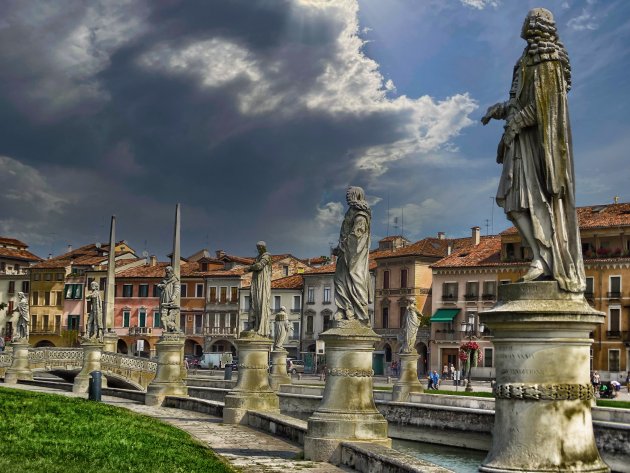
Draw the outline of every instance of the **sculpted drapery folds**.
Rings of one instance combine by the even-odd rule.
[[[422,317],[422,313],[417,308],[415,299],[409,299],[405,314],[404,323],[403,342],[399,353],[412,353],[415,345],[417,334]]]
[[[253,272],[251,287],[251,302],[256,325],[255,331],[260,335],[266,337],[270,336],[270,330],[269,326],[271,310],[271,287],[272,265],[272,258],[266,249],[266,243],[260,240],[257,244],[258,255],[254,263],[247,269]]]
[[[281,306],[280,311],[275,314],[275,319],[274,324],[275,328],[274,341],[274,350],[282,350],[285,342],[289,334],[292,330],[291,324],[288,319],[288,315],[285,306]]]
[[[22,292],[18,292],[18,303],[16,309],[14,310],[18,312],[18,318],[15,333],[14,340],[18,340],[29,341],[29,309],[28,298],[26,294]]]
[[[575,203],[575,186],[571,134],[568,111],[567,94],[571,84],[570,66],[567,53],[559,39],[551,12],[541,7],[530,11],[524,22],[521,35],[528,44],[515,67],[509,101],[491,106],[481,121],[485,126],[491,118],[506,120],[505,130],[498,149],[497,162],[504,164],[497,194],[497,202],[517,228],[525,243],[532,248],[533,258],[529,271],[522,279],[526,281],[546,278],[555,279],[563,290],[571,292],[584,292],[585,280]]]
[[[101,339],[103,334],[103,327],[102,323],[103,319],[103,307],[102,300],[99,289],[99,285],[97,282],[93,281],[90,286],[91,291],[87,298],[91,303],[87,326],[87,338],[91,339],[96,338]]]
[[[369,312],[368,307],[371,300],[371,290],[368,260],[370,245],[371,212],[365,198],[363,189],[359,187],[348,187],[346,198],[349,207],[345,215],[341,228],[338,247],[333,250],[333,254],[337,256],[335,277],[334,278],[336,311],[335,320],[358,320],[369,325]]]
[[[167,265],[165,272],[165,279],[157,286],[161,290],[160,299],[160,307],[161,321],[164,331],[174,333],[182,333],[178,326],[180,310],[179,304],[180,286],[180,280],[175,276],[173,268]]]

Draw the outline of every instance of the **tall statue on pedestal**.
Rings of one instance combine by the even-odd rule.
[[[270,333],[269,325],[271,310],[271,289],[272,259],[271,255],[267,252],[265,241],[259,241],[256,245],[258,251],[258,255],[255,262],[246,269],[253,272],[251,286],[251,302],[256,326],[255,330],[260,336],[269,337]]]
[[[567,52],[559,39],[552,13],[543,8],[537,8],[528,12],[520,36],[528,42],[525,50],[515,66],[509,100],[490,107],[481,121],[485,126],[492,118],[506,121],[505,130],[498,148],[497,162],[504,164],[496,199],[533,253],[532,264],[522,280],[552,279],[557,281],[561,290],[577,293],[585,291],[585,279],[575,202],[575,183],[567,95],[571,85],[571,71]]]
[[[274,342],[274,350],[282,350],[285,342],[290,331],[292,332],[292,326],[288,318],[285,306],[281,306],[280,311],[275,314],[274,329],[275,327]]]
[[[29,338],[29,309],[28,298],[26,294],[22,292],[18,292],[18,301],[16,309],[14,311],[18,311],[18,318],[15,331],[15,336],[13,337],[13,341],[23,341],[28,342]]]
[[[180,291],[180,280],[175,276],[173,267],[167,265],[165,272],[165,279],[157,286],[161,290],[160,299],[160,311],[161,321],[164,331],[172,333],[181,333],[178,322],[180,312],[180,308],[178,303]]]
[[[422,316],[422,313],[417,309],[415,298],[409,298],[405,314],[404,323],[403,341],[400,352],[405,354],[412,353],[414,349],[417,335]]]
[[[370,244],[371,211],[366,201],[364,192],[361,187],[349,187],[346,194],[346,199],[349,206],[344,218],[341,228],[338,246],[333,250],[333,254],[337,256],[335,276],[334,275],[335,301],[337,309],[334,320],[357,320],[366,325],[370,326],[369,311],[368,306],[372,299],[368,260]]]
[[[103,319],[103,306],[98,283],[94,280],[90,285],[91,293],[85,298],[91,302],[90,312],[88,320],[86,334],[88,339],[97,339],[102,340],[103,334],[103,327],[102,323]]]

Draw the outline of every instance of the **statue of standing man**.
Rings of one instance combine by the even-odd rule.
[[[260,336],[269,337],[270,333],[269,327],[271,310],[271,287],[272,265],[272,257],[267,251],[265,241],[259,241],[256,245],[258,252],[255,262],[246,270],[253,272],[251,286],[251,302],[256,326],[255,330]]]
[[[171,333],[181,333],[178,322],[180,312],[180,308],[178,304],[179,296],[181,288],[179,279],[175,276],[174,271],[172,266],[167,266],[165,270],[165,279],[157,286],[161,290],[160,299],[160,311],[161,321],[164,331]]]
[[[369,305],[372,299],[368,260],[370,244],[371,211],[366,201],[364,192],[361,187],[349,187],[346,194],[346,199],[349,207],[345,215],[341,228],[338,246],[332,251],[337,258],[334,279],[336,312],[334,320],[357,320],[366,325],[370,326],[369,311]]]
[[[22,292],[18,292],[18,301],[16,309],[14,310],[18,312],[18,318],[16,326],[15,335],[13,338],[13,341],[29,341],[29,307],[28,298],[26,294]]]
[[[288,316],[285,306],[281,306],[280,311],[275,314],[274,329],[275,327],[274,342],[274,350],[276,351],[283,350],[284,346],[283,346],[290,332],[292,332],[292,323],[288,320]]]
[[[400,352],[404,354],[412,353],[414,350],[417,334],[422,317],[422,313],[417,308],[415,298],[409,298],[404,319],[404,326],[403,335],[404,337]]]
[[[94,280],[90,285],[91,293],[86,297],[91,303],[90,311],[87,326],[87,338],[102,340],[103,334],[103,327],[102,323],[103,319],[103,306],[98,283]]]
[[[506,121],[504,134],[498,148],[497,162],[504,164],[496,199],[533,253],[533,261],[522,280],[555,279],[563,291],[579,293],[585,291],[585,279],[575,202],[575,183],[567,95],[571,85],[571,71],[567,52],[559,39],[552,13],[543,8],[535,8],[527,14],[520,36],[528,43],[514,70],[509,100],[490,107],[481,121],[485,126],[492,118]]]

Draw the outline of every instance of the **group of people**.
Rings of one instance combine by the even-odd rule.
[[[600,375],[598,371],[593,371],[591,374],[591,384],[592,384],[596,394],[596,396],[604,398],[615,398],[622,387],[622,384],[616,380],[612,380],[608,382],[602,381]],[[630,392],[630,370],[625,379],[625,383],[629,394]]]

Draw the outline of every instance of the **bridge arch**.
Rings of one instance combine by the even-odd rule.
[[[54,343],[52,341],[48,340],[42,340],[38,342],[37,342],[35,346],[35,348],[43,348],[48,347],[52,348],[56,347]]]
[[[126,354],[128,354],[128,346],[126,342],[122,339],[119,338],[117,342],[117,353]]]

